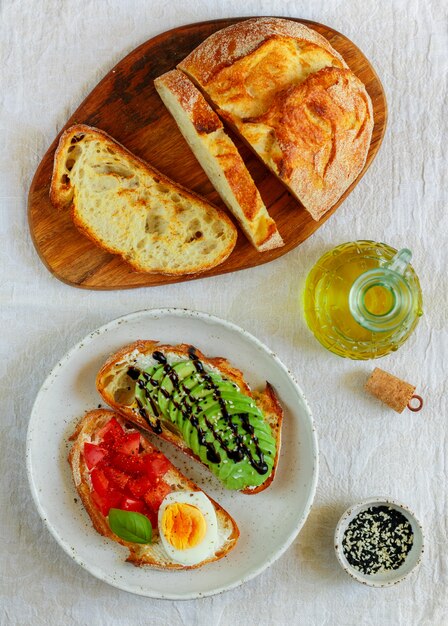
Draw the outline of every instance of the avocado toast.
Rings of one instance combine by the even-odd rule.
[[[192,346],[185,344],[171,346],[148,340],[136,342],[123,348],[109,358],[97,376],[97,388],[104,400],[133,423],[169,441],[209,468],[227,488],[247,494],[259,493],[270,485],[274,477],[279,457],[283,411],[269,382],[263,392],[252,392],[240,371],[221,357],[208,358]]]

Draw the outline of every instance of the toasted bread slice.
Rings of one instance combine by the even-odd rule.
[[[173,275],[194,274],[203,272],[221,263],[229,256],[236,242],[237,230],[225,213],[190,191],[175,183],[132,154],[103,131],[82,124],[70,128],[62,134],[55,156],[50,198],[57,208],[70,207],[73,220],[76,226],[93,241],[110,252],[121,255],[137,271]]]
[[[97,388],[106,403],[141,428],[154,432],[208,467],[228,488],[238,490],[246,494],[255,494],[267,488],[274,479],[280,452],[283,411],[272,386],[268,384],[263,392],[252,393],[241,372],[222,357],[208,358],[195,348],[186,344],[174,346],[160,344],[156,341],[143,340],[124,347],[108,359],[97,375]],[[196,382],[214,393],[213,401],[221,402],[224,397],[226,409],[218,409],[206,414],[206,420],[199,415],[201,406],[194,389],[185,391],[189,396],[175,397],[174,404],[181,413],[177,422],[163,415],[163,411],[149,399],[144,408],[138,400],[138,373],[152,368],[156,362],[153,355],[158,352],[174,367],[165,369],[168,374],[178,363],[198,360],[203,371]],[[210,379],[206,380],[207,375],[216,375],[233,385],[243,397],[244,409],[256,414],[260,410],[258,421],[253,422],[253,433],[262,449],[267,468],[256,464],[263,458],[245,450],[242,458],[233,461],[224,454],[225,446],[234,448],[234,423],[240,425],[243,420],[237,410],[233,425],[225,425],[225,435],[222,430],[216,435],[213,431],[217,423],[223,424],[224,410],[228,410],[233,415],[233,406],[241,406],[240,399],[216,391],[210,384]],[[192,406],[199,419],[196,432],[191,424],[195,417],[188,411]],[[239,428],[238,433],[246,442],[249,438],[250,427],[244,432]],[[209,453],[217,452],[223,458],[210,460]],[[202,438],[206,443],[200,447],[197,442]],[[248,471],[249,461],[253,470]],[[211,441],[212,449],[206,447]],[[224,443],[218,439],[224,436]],[[243,470],[247,475],[241,477]],[[191,448],[196,445],[196,452]]]
[[[181,132],[213,185],[230,211],[236,218],[247,237],[257,250],[261,252],[280,247],[284,244],[274,221],[269,215],[258,190],[235,145],[224,129],[222,122],[193,83],[181,71],[173,70],[155,79],[155,86],[164,103],[174,118]]]
[[[373,127],[373,111],[370,98],[363,84],[350,70],[344,60],[325,38],[306,26],[291,20],[276,18],[253,18],[232,25],[211,35],[178,65],[203,91],[221,116],[243,139],[317,221],[334,205],[363,169],[369,149]]]
[[[90,411],[82,418],[70,439],[73,443],[68,459],[72,470],[72,475],[76,488],[97,532],[106,537],[128,548],[130,553],[127,560],[137,566],[146,565],[161,569],[177,570],[182,569],[193,569],[221,558],[227,554],[235,545],[239,536],[239,530],[233,518],[217,503],[209,498],[215,511],[218,528],[219,544],[214,554],[198,564],[191,566],[182,565],[172,559],[164,549],[157,527],[153,529],[152,543],[148,544],[131,543],[122,539],[113,533],[109,526],[107,517],[102,514],[93,501],[90,474],[84,458],[84,443],[98,443],[98,433],[109,421],[114,416],[126,432],[133,432],[122,417],[111,411],[103,409]],[[184,491],[195,492],[202,492],[198,486],[186,477],[173,465],[169,462],[169,469],[162,479],[176,492]],[[141,435],[140,440],[140,446],[145,453],[157,452],[157,448]]]

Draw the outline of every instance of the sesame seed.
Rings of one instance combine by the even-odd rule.
[[[381,505],[372,507],[360,512],[350,522],[343,536],[342,545],[344,554],[348,562],[357,570],[367,575],[398,569],[404,562],[413,544],[413,533],[411,524],[403,514],[395,509],[388,506]]]

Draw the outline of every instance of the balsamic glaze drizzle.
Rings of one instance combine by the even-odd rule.
[[[133,380],[137,380],[139,378],[140,374],[141,373],[139,369],[136,368],[131,366],[132,367],[129,367],[127,371],[127,375]]]
[[[222,459],[214,447],[212,442],[206,441],[206,433],[199,425],[199,420],[193,413],[192,409],[200,400],[191,396],[188,389],[184,387],[184,391],[192,405],[185,404],[181,405],[173,399],[171,399],[176,409],[180,410],[184,418],[188,419],[197,432],[200,445],[204,446],[207,451],[206,455],[209,462],[218,464]],[[174,389],[178,390],[180,386],[180,382],[176,373],[168,363],[166,358],[160,351],[155,351],[152,356],[158,362],[163,365],[164,372],[170,379],[173,385]],[[171,394],[159,385],[159,389],[166,398],[171,398]],[[211,429],[216,439],[218,434],[214,431],[210,422],[206,419],[207,427]],[[150,383],[154,386],[154,382],[158,387],[158,382],[152,379],[147,375]]]
[[[229,458],[236,462],[240,461],[246,456],[254,469],[260,474],[267,474],[268,468],[253,427],[250,422],[248,413],[239,414],[242,428],[250,435],[258,459],[254,458],[253,454],[242,438],[227,409],[226,403],[219,388],[214,382],[211,376],[206,372],[202,363],[196,353],[195,347],[191,346],[188,351],[189,357],[207,389],[212,391],[212,398],[218,402],[223,416],[233,435],[234,448],[230,448],[227,441],[214,428],[212,423],[204,416],[207,427],[224,450]],[[146,386],[158,387],[165,398],[170,399],[177,410],[181,411],[184,418],[188,420],[197,431],[199,443],[207,449],[206,455],[209,462],[216,464],[221,461],[221,457],[214,447],[213,442],[206,441],[206,432],[200,427],[198,418],[192,410],[201,402],[201,398],[194,398],[186,386],[182,390],[190,402],[181,404],[173,398],[171,393],[162,387],[158,381],[154,379],[146,372],[130,367],[127,373],[137,384],[144,393],[151,406],[151,410],[156,418],[155,424],[151,421],[141,402],[137,399],[139,412],[155,433],[160,434],[162,430],[157,407]],[[164,374],[169,377],[174,389],[178,390],[180,386],[180,381],[174,369],[169,365],[165,356],[160,351],[155,351],[152,355],[155,361],[163,365]],[[142,375],[142,379],[136,380]]]
[[[226,441],[212,428],[214,436],[218,440],[230,459],[238,461],[247,456],[252,467],[260,474],[264,474],[268,472],[268,467],[266,463],[253,427],[250,423],[248,414],[241,414],[239,415],[243,429],[250,435],[255,448],[258,460],[254,458],[249,448],[243,442],[237,428],[227,410],[225,401],[221,394],[219,387],[215,384],[211,376],[206,372],[202,363],[198,357],[194,347],[190,346],[188,352],[197,372],[205,382],[207,389],[213,390],[212,398],[219,403],[223,416],[231,430],[234,436],[233,440],[236,445],[235,449],[230,449]]]
[[[140,398],[136,398],[136,401],[139,408],[139,415],[143,418],[153,431],[154,433],[158,434],[162,434],[162,429],[160,419],[156,418],[155,422],[152,421],[149,416],[143,405],[139,399]],[[146,397],[146,392],[145,395]]]
[[[138,406],[138,410],[140,415],[154,432],[156,434],[160,434],[163,432],[159,415],[158,409],[150,395],[143,380],[139,380],[140,375],[143,374],[145,378],[150,376],[136,368],[131,366],[127,371],[127,375],[132,379],[137,381],[137,385],[143,392],[146,398],[150,403],[153,416],[155,417],[155,421],[151,419],[139,398],[136,397],[136,402]]]

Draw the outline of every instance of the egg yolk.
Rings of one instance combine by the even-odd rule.
[[[167,506],[163,514],[161,522],[161,530],[166,539],[175,549],[184,550],[198,545],[204,538],[206,534],[206,521],[201,511],[196,507],[192,505],[184,503],[172,503]]]

